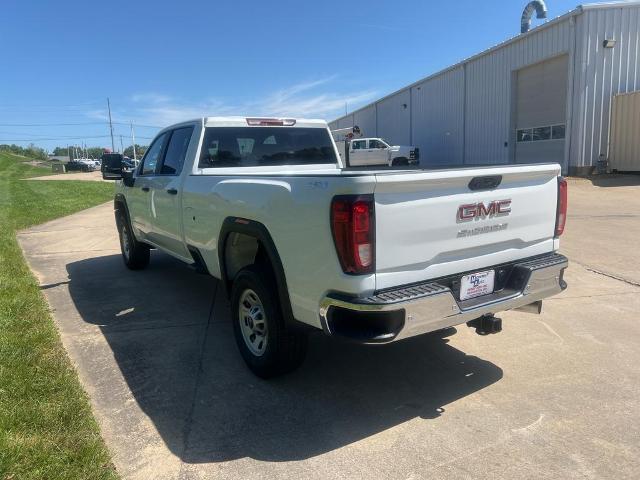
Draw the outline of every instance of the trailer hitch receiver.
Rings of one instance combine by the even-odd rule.
[[[498,333],[502,330],[502,320],[492,315],[485,315],[471,321],[467,322],[467,326],[471,327],[476,329],[476,333],[480,335],[486,335]]]

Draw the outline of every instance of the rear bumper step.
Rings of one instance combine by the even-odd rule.
[[[568,266],[568,258],[556,253],[487,268],[496,270],[496,291],[491,294],[462,301],[456,300],[459,296],[459,278],[466,273],[379,292],[369,297],[355,297],[337,293],[333,293],[324,298],[320,306],[321,322],[326,333],[365,343],[387,343],[469,322],[482,316],[513,309],[520,309],[533,312],[540,309],[540,300],[561,293],[566,287],[563,277],[564,271]]]

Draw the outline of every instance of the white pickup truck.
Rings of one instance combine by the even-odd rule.
[[[351,140],[336,141],[336,145],[340,154],[342,161],[350,167],[383,165],[390,166],[405,166],[418,164],[419,160],[419,148],[411,146],[389,145],[386,141],[380,138],[355,138]]]
[[[252,372],[265,378],[291,371],[303,361],[308,331],[323,330],[326,334],[368,344],[383,344],[465,323],[481,334],[499,332],[502,322],[492,314],[514,308],[540,313],[541,300],[567,288],[562,276],[569,262],[557,252],[566,217],[566,183],[557,164],[457,168],[434,170],[349,170],[343,166],[326,123],[318,120],[255,118],[215,118],[209,117],[170,126],[158,134],[135,171],[123,171],[120,162],[103,166],[103,177],[116,180],[115,212],[124,263],[131,269],[143,269],[150,261],[150,248],[157,248],[219,279],[230,294],[232,320],[238,349]]]

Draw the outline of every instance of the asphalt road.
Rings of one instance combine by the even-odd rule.
[[[638,235],[640,230],[640,176],[594,184],[586,180],[570,180],[570,216],[562,249],[572,259],[566,278],[570,289],[546,302],[542,316],[511,312],[503,314],[504,332],[482,338],[466,327],[379,347],[361,347],[332,340],[320,334],[312,337],[307,362],[294,374],[272,381],[260,381],[246,370],[234,344],[226,299],[213,278],[200,275],[166,255],[154,251],[150,269],[131,273],[121,263],[111,205],[101,206],[24,231],[18,238],[51,306],[64,343],[80,374],[118,470],[126,478],[243,478],[381,478],[568,479],[597,478],[634,479],[640,477],[640,292]]]

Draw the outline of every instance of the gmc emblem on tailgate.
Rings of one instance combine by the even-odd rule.
[[[511,212],[511,199],[507,199],[503,200],[497,200],[486,204],[482,202],[471,204],[460,205],[457,214],[457,222],[466,222],[474,220],[478,220],[496,217],[508,216]]]

